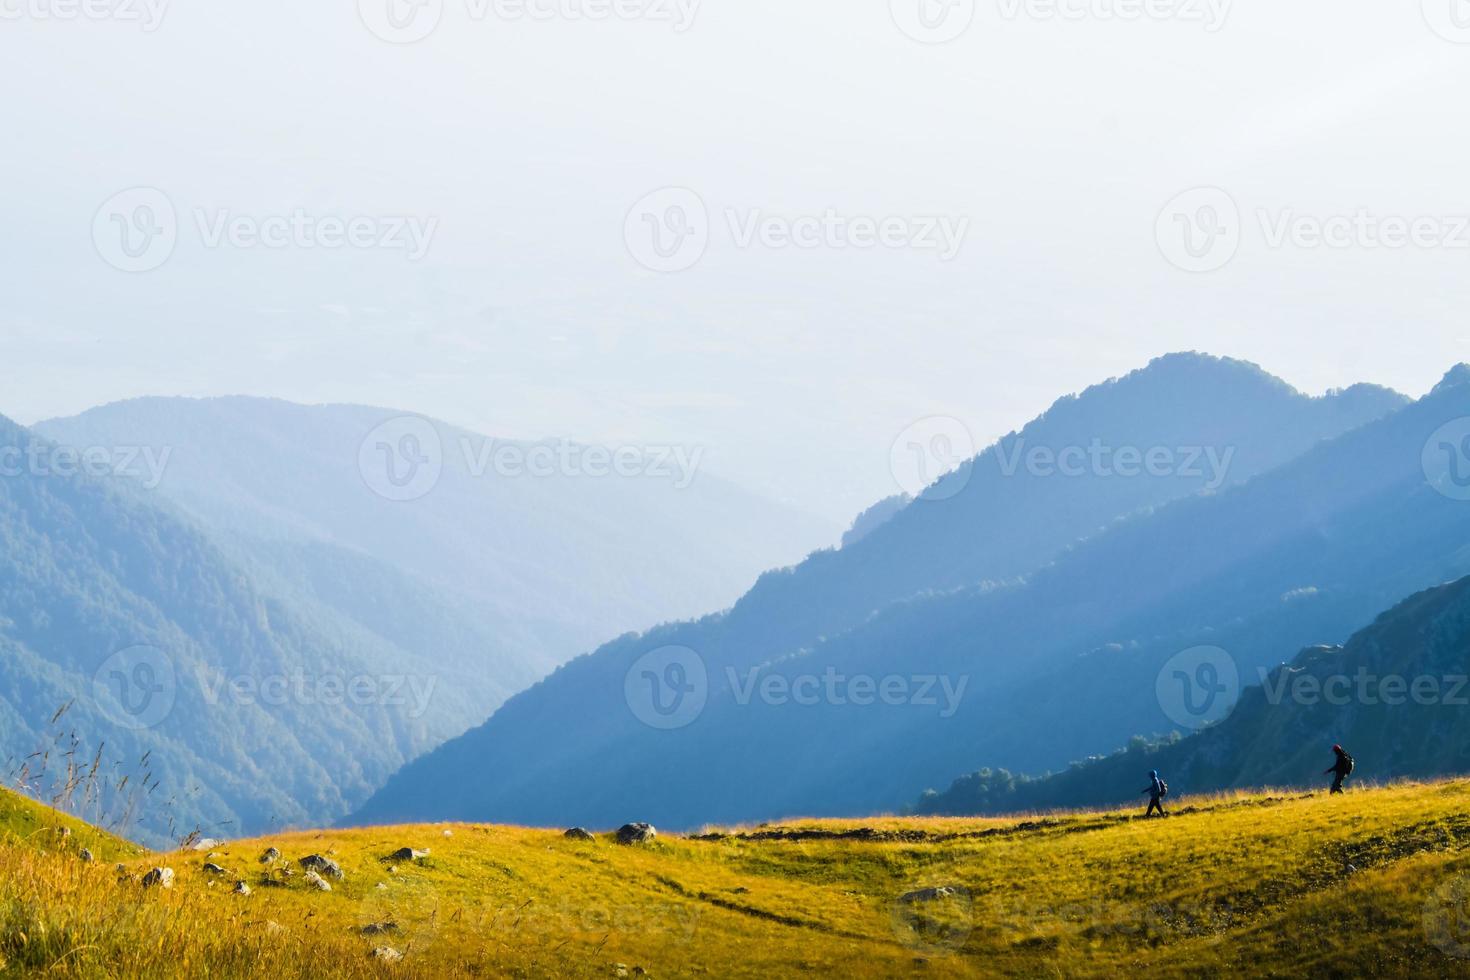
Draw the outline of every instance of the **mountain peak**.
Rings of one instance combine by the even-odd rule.
[[[1470,364],[1462,362],[1453,366],[1431,392],[1433,394],[1453,388],[1470,384]]]

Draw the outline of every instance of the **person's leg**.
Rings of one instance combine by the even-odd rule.
[[[1343,780],[1341,774],[1336,774],[1331,789],[1331,794],[1341,794],[1343,791]]]

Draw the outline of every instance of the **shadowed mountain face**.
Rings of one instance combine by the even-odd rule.
[[[6,545],[0,574],[0,753],[12,778],[24,770],[42,793],[66,778],[63,750],[87,757],[105,742],[105,774],[138,788],[151,772],[146,820],[128,831],[155,842],[198,825],[219,836],[336,819],[363,800],[403,763],[479,722],[591,637],[730,598],[764,564],[816,542],[810,522],[694,471],[601,477],[555,469],[548,476],[478,473],[460,452],[501,452],[499,468],[546,459],[529,446],[484,447],[468,434],[416,420],[407,434],[440,441],[440,473],[411,500],[381,478],[369,439],[384,413],[355,408],[308,408],[247,398],[214,401],[154,400],[115,406],[43,427],[78,452],[71,455],[9,421],[0,429],[0,541]],[[51,728],[46,721],[68,702],[73,707]]]
[[[1333,762],[1332,745],[1341,742],[1356,759],[1356,779],[1426,778],[1470,770],[1470,584],[1470,578],[1413,595],[1340,646],[1314,647],[1301,652],[1290,664],[1256,673],[1229,717],[1195,734],[1159,744],[1140,741],[1125,751],[1040,779],[1017,778],[1008,772],[984,770],[958,780],[943,794],[927,794],[918,811],[931,814],[997,813],[1127,802],[1152,768],[1163,772],[1173,792],[1203,793],[1223,789],[1266,786],[1321,787],[1331,778],[1322,774]]]
[[[701,447],[668,446],[585,447],[562,442],[532,444],[501,441],[388,410],[348,406],[306,406],[254,398],[145,399],[111,405],[35,427],[46,438],[76,447],[145,447],[168,458],[156,488],[281,583],[380,629],[419,652],[476,659],[492,677],[508,669],[515,690],[566,659],[613,635],[729,606],[765,568],[799,559],[838,535],[820,522],[751,495],[707,473]],[[381,625],[381,605],[402,589],[443,606],[434,617],[464,632],[467,643],[446,650],[437,626],[422,620]]]
[[[1298,583],[1289,569],[1257,566],[1300,525],[1304,490],[1287,473],[1297,458],[1333,460],[1331,439],[1391,421],[1404,400],[1379,389],[1359,388],[1309,400],[1249,364],[1179,354],[1068,400],[989,450],[839,552],[819,553],[794,570],[768,575],[727,614],[614,641],[507,703],[488,724],[405,768],[357,816],[383,822],[432,816],[507,821],[615,823],[636,816],[678,826],[779,816],[868,811],[907,804],[927,785],[973,767],[974,752],[1006,754],[1040,765],[1074,751],[1065,724],[1079,708],[1059,701],[1043,708],[1014,700],[1029,684],[1060,685],[1079,656],[1113,643],[1171,645],[1194,632],[1261,617]],[[1230,587],[1218,609],[1194,609],[1194,590],[1232,554],[1258,572],[1248,588]],[[1104,670],[1099,687],[1080,694],[1098,717],[1094,747],[1132,729],[1107,712],[1117,698]],[[1338,630],[1352,615],[1337,608],[1293,622],[1301,631]],[[1358,493],[1331,487],[1326,512],[1357,505]],[[1189,528],[1200,521],[1218,523],[1216,542]],[[1418,566],[1397,578],[1417,581]]]
[[[44,796],[66,780],[69,761],[86,767],[106,744],[90,816],[123,819],[130,799],[140,802],[140,822],[119,829],[155,844],[198,826],[217,836],[342,814],[407,759],[447,737],[446,724],[468,716],[485,687],[461,670],[420,659],[350,622],[262,587],[191,524],[142,498],[130,484],[62,473],[70,465],[7,465],[0,488],[0,741],[7,782],[19,778]],[[32,433],[0,417],[0,453],[11,463],[42,445]],[[51,715],[69,703],[70,708],[50,726]],[[113,793],[126,775],[132,789]]]

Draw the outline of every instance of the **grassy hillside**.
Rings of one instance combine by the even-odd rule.
[[[0,789],[0,845],[7,857],[14,852],[30,850],[37,851],[53,850],[70,858],[80,855],[83,850],[89,850],[97,861],[119,861],[146,856],[146,851],[138,846],[28,798]]]
[[[27,834],[6,834],[0,849],[0,974],[19,975],[48,969],[55,976],[548,976],[759,977],[842,974],[850,977],[1099,976],[1144,970],[1151,976],[1203,975],[1232,969],[1254,975],[1470,975],[1470,942],[1457,930],[1470,894],[1470,782],[1355,791],[1347,796],[1244,796],[1176,801],[1176,816],[1150,822],[1119,812],[1000,819],[892,819],[784,824],[622,847],[606,836],[578,843],[555,831],[460,825],[312,832],[222,845],[216,853],[179,853],[88,864]],[[346,872],[329,892],[312,889],[297,861],[310,854],[327,855]],[[171,889],[144,888],[138,878],[157,865],[177,872]],[[388,859],[401,846],[432,850],[418,861]],[[371,957],[382,946],[404,954],[396,964]],[[285,860],[265,866],[258,859],[274,845]],[[956,891],[903,900],[909,893],[946,888]],[[217,877],[202,869],[207,860],[227,870]],[[238,879],[250,884],[251,895],[233,894]]]
[[[1341,743],[1356,755],[1359,776],[1384,781],[1433,778],[1470,771],[1470,684],[1466,684],[1466,650],[1470,648],[1470,581],[1469,577],[1412,595],[1339,646],[1310,648],[1245,689],[1229,716],[1189,736],[1153,741],[1139,737],[1126,750],[1041,777],[1016,776],[1004,770],[984,769],[959,778],[945,792],[925,794],[915,810],[922,815],[997,814],[1031,810],[1107,806],[1127,798],[1133,783],[1152,768],[1163,772],[1177,792],[1200,793],[1255,786],[1314,786],[1323,784],[1322,770],[1332,763],[1331,745]]]

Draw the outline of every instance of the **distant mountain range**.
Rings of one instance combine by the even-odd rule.
[[[637,817],[674,826],[885,810],[908,805],[924,789],[986,764],[1041,771],[1167,725],[1152,692],[1160,664],[1205,639],[1229,644],[1244,669],[1269,660],[1282,645],[1339,641],[1396,598],[1470,569],[1457,543],[1470,526],[1470,508],[1433,491],[1421,467],[1422,447],[1438,425],[1470,409],[1470,388],[1455,376],[1419,404],[1366,385],[1310,399],[1251,365],[1197,355],[1173,355],[1058,404],[883,520],[864,521],[842,550],[817,553],[794,569],[768,574],[727,613],[615,640],[507,702],[488,723],[405,767],[353,817],[360,823],[434,818],[607,825]]]
[[[0,753],[8,778],[27,772],[37,793],[65,775],[62,750],[89,760],[105,744],[104,765],[136,790],[148,779],[148,803],[131,833],[156,843],[181,829],[230,834],[333,820],[360,803],[403,763],[476,723],[591,639],[730,600],[761,568],[836,536],[836,532],[698,472],[595,477],[559,461],[545,476],[508,469],[547,458],[529,444],[500,444],[436,423],[375,409],[299,406],[253,399],[147,399],[25,429],[0,418],[0,652]],[[382,480],[373,451],[405,434],[439,442],[438,477],[410,500]],[[498,450],[501,462],[477,473],[473,461]]]
[[[610,637],[727,607],[771,565],[794,561],[835,540],[839,530],[744,491],[710,473],[701,446],[586,446],[556,440],[534,443],[501,440],[394,410],[341,405],[307,406],[266,399],[235,397],[210,399],[149,398],[107,405],[71,418],[41,422],[34,431],[60,444],[79,447],[139,446],[170,455],[157,491],[298,590],[371,619],[377,606],[344,595],[343,579],[409,578],[459,613],[449,621],[473,620],[480,634],[497,638],[481,653],[529,666],[536,675]],[[425,457],[429,480],[396,488],[388,477],[391,467],[402,481],[418,474],[399,453],[404,438]]]
[[[1342,743],[1356,760],[1355,780],[1376,782],[1470,772],[1470,577],[1416,594],[1381,616],[1342,646],[1313,647],[1254,681],[1227,718],[1188,737],[1155,742],[1140,739],[1127,750],[1042,778],[1018,777],[1007,771],[986,769],[957,780],[946,792],[926,794],[916,809],[925,814],[1005,813],[1123,803],[1135,800],[1149,770],[1160,769],[1175,794],[1253,787],[1323,787],[1331,779],[1322,772],[1333,763],[1332,745]]]

